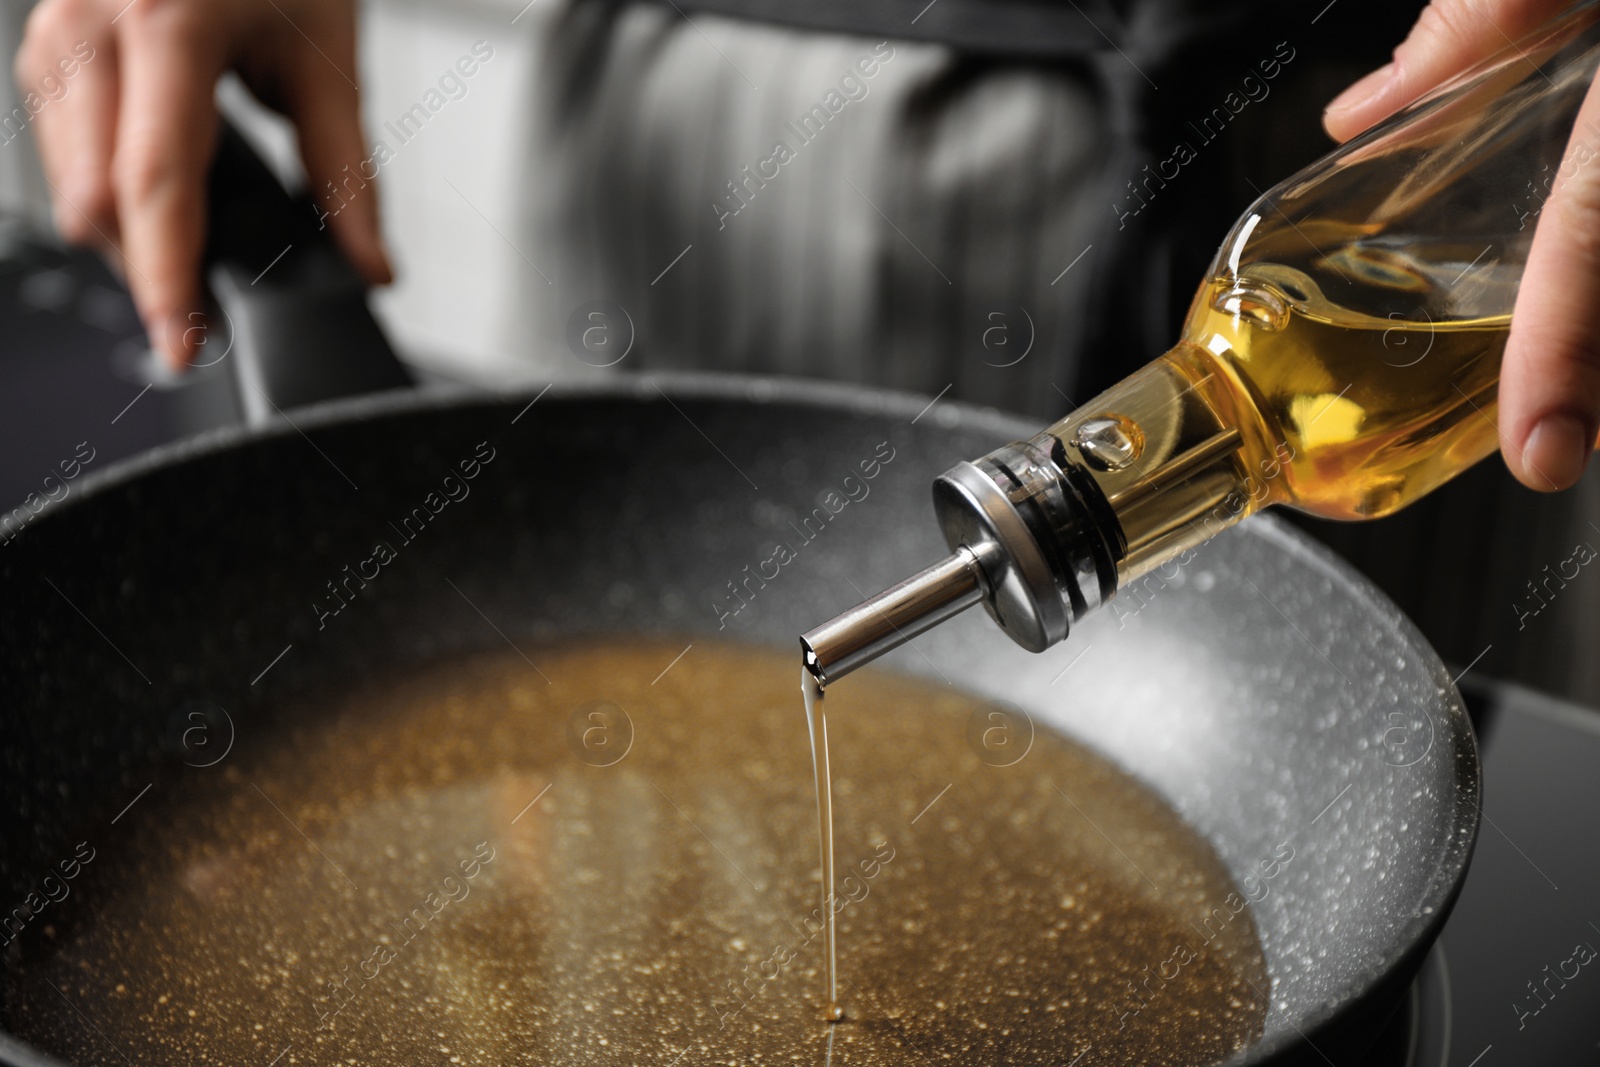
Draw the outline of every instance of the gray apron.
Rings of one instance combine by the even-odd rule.
[[[1182,99],[1188,81],[1173,69],[1177,56],[1226,27],[1219,13],[1242,5],[1210,5],[1203,18],[1174,3],[1146,3],[1122,14],[1091,4],[823,4],[783,13],[775,4],[735,0],[689,6],[579,1],[545,11],[529,172],[541,176],[523,199],[520,331],[560,341],[587,363],[605,365],[633,342],[619,369],[687,368],[818,377],[885,385],[1050,417],[1162,351],[1231,213],[1199,228],[1178,287],[1170,248],[1184,236],[1139,210],[1125,187],[1152,158],[1149,112],[1163,80],[1168,97]],[[1198,175],[1161,206],[1167,215],[1203,194],[1209,180]],[[978,46],[940,40],[971,30]],[[807,26],[761,21],[773,14]],[[843,20],[850,32],[817,27]]]

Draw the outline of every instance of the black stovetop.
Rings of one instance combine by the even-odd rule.
[[[1600,714],[1516,686],[1468,677],[1460,683],[1478,733],[1484,769],[1483,817],[1473,860],[1459,900],[1407,1003],[1363,1067],[1475,1067],[1592,1065],[1600,1060],[1600,965],[1589,966],[1600,937]]]

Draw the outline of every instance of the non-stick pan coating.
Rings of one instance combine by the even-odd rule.
[[[795,646],[796,634],[943,552],[927,496],[932,478],[952,463],[1032,432],[1030,424],[942,401],[920,415],[927,401],[873,391],[782,382],[672,377],[516,397],[394,395],[323,406],[262,433],[229,432],[166,449],[85,482],[0,549],[0,691],[5,702],[0,808],[9,813],[0,854],[0,890],[9,907],[79,840],[115,841],[114,815],[148,785],[166,789],[211,757],[188,728],[206,722],[212,744],[255,745],[274,728],[269,710],[287,694],[328,678],[502,641],[483,617],[519,641],[579,633],[682,633]],[[1452,904],[1473,844],[1480,802],[1476,747],[1459,698],[1440,662],[1407,621],[1368,584],[1287,526],[1259,517],[1205,546],[1170,579],[1083,623],[1065,645],[1037,657],[1014,647],[979,611],[966,614],[892,656],[891,665],[1001,699],[1105,752],[1154,788],[1212,841],[1241,883],[1286,843],[1294,852],[1255,907],[1274,987],[1264,1040],[1248,1058],[1315,1062],[1359,1046],[1396,1000]],[[851,502],[734,616],[731,592],[819,503],[886,444],[893,452],[862,500]],[[483,443],[494,453],[461,501],[449,503],[407,544],[392,529]],[[399,553],[338,615],[319,616],[329,589],[384,539]],[[50,1062],[7,1038],[0,1057],[20,1065]],[[115,870],[91,869],[77,891],[114,881]]]

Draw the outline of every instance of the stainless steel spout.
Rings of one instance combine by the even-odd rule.
[[[1093,482],[1067,457],[1061,444],[1047,433],[1006,446],[974,462],[958,464],[936,480],[933,489],[935,510],[952,555],[801,636],[805,664],[820,684],[827,685],[979,602],[1015,642],[1036,653],[1066,638],[1072,622],[1101,605],[1116,589],[1116,564],[1121,555],[1120,531]]]
[[[975,551],[963,545],[950,556],[856,606],[800,637],[805,665],[821,685],[827,685],[984,599],[986,589],[984,574]]]

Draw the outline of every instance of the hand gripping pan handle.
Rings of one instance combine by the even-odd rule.
[[[225,342],[226,357],[232,364],[241,409],[248,424],[259,425],[292,408],[320,401],[410,386],[414,381],[397,357],[367,304],[367,285],[339,251],[309,197],[290,195],[239,132],[224,122],[210,176],[206,275],[224,321],[212,326]]]

